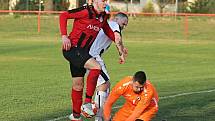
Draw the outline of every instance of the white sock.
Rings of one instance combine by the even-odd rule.
[[[95,100],[96,105],[98,108],[98,109],[97,113],[95,117],[95,121],[104,121],[102,120],[103,118],[103,106],[108,96],[109,92],[109,90],[105,92],[103,91],[96,91],[95,97],[94,102]]]

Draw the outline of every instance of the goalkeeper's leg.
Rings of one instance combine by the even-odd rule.
[[[145,111],[136,119],[141,119],[138,121],[142,120],[143,121],[151,121],[154,116],[155,118],[155,114],[156,115],[158,111],[158,107],[156,106],[151,106],[153,107],[149,107],[145,110],[147,111]]]

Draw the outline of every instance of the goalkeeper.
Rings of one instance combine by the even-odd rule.
[[[154,117],[158,110],[158,95],[154,87],[149,80],[146,80],[146,76],[144,72],[142,71],[137,71],[133,77],[128,76],[123,79],[118,83],[116,85],[112,90],[112,91],[107,99],[105,104],[104,107],[104,117],[105,121],[110,121],[111,119],[111,108],[112,106],[120,96],[124,97],[126,101],[122,108],[117,112],[113,118],[113,121],[149,121]]]

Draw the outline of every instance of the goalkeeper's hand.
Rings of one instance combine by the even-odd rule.
[[[71,42],[69,38],[68,39],[67,35],[62,35],[62,46],[63,50],[67,50],[66,51],[70,50],[71,46]]]

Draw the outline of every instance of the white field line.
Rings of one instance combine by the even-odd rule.
[[[68,115],[64,116],[62,116],[54,119],[48,120],[45,121],[56,121],[68,118],[70,116]]]
[[[166,96],[159,97],[160,100],[172,98],[183,96],[195,94],[207,93],[214,92],[215,90],[215,89],[211,89],[213,90],[207,90],[194,92],[182,93],[174,95]],[[46,121],[56,121],[64,119],[69,117],[69,115],[65,115],[67,116],[62,116],[54,119],[48,120]],[[116,109],[122,107],[120,106],[116,106],[111,109]]]

